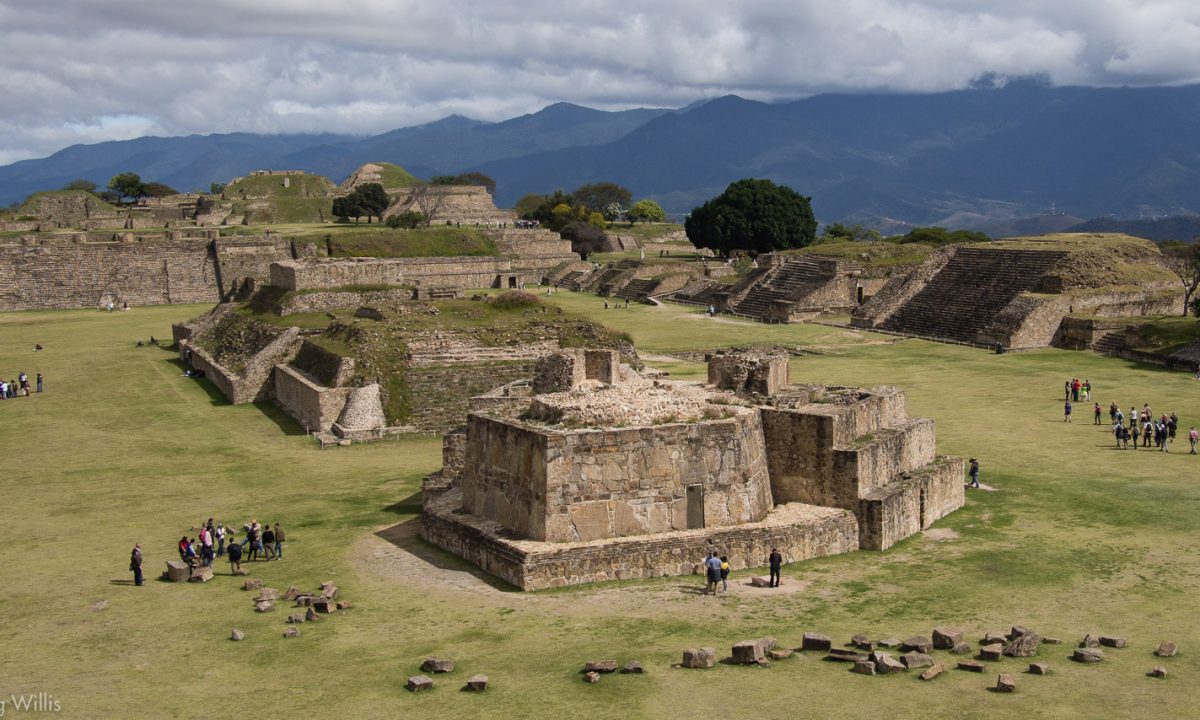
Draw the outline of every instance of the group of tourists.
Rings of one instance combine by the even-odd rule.
[[[244,556],[249,560],[281,560],[286,535],[279,523],[263,525],[254,520],[243,525],[243,539],[239,542],[233,529],[225,527],[222,523],[215,523],[212,517],[200,527],[198,537],[189,538],[185,535],[179,539],[178,550],[181,560],[191,567],[211,567],[215,558],[228,555],[232,571],[237,572]]]
[[[1065,382],[1064,386],[1065,396],[1065,401],[1070,402],[1077,402],[1081,400],[1088,401],[1091,397],[1092,387],[1090,381],[1086,379],[1081,382],[1078,378],[1074,378]]]
[[[29,377],[25,372],[21,371],[16,379],[10,379],[8,380],[0,379],[0,400],[12,399],[23,396],[28,397],[31,393],[31,383]],[[39,393],[43,392],[43,377],[41,373],[36,373],[36,392]]]
[[[718,589],[728,595],[728,579],[730,572],[730,564],[727,556],[719,556],[717,551],[710,551],[704,561],[707,582],[705,594],[718,595]],[[767,560],[770,571],[770,587],[779,587],[781,580],[782,555],[777,548],[773,548]]]
[[[1169,446],[1175,442],[1179,426],[1179,419],[1174,411],[1168,416],[1165,412],[1156,418],[1148,403],[1139,411],[1136,406],[1131,407],[1127,417],[1114,401],[1107,409],[1117,448],[1128,449],[1132,438],[1132,445],[1135,450],[1139,447],[1139,438],[1143,448],[1149,448],[1152,441],[1155,449],[1164,452],[1169,452]],[[1197,454],[1197,446],[1200,436],[1194,426],[1190,426],[1187,436],[1190,447],[1190,454]],[[1102,409],[1099,403],[1094,404],[1094,425],[1102,425]]]

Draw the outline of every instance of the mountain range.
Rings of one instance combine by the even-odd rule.
[[[0,206],[81,177],[102,184],[124,170],[185,190],[207,187],[257,169],[296,169],[319,173],[339,182],[364,162],[393,161],[420,177],[480,170],[497,180],[496,204],[510,207],[523,193],[569,190],[587,182],[614,181],[631,189],[636,197],[654,197],[670,214],[681,215],[742,177],[766,177],[812,197],[814,210],[821,222],[852,222],[893,230],[912,224],[975,228],[1026,224],[1056,226],[1070,218],[1190,215],[1200,211],[1200,86],[1137,88],[1050,87],[1035,81],[1012,81],[1005,85],[932,94],[823,94],[792,102],[769,104],[728,96],[678,109],[642,109],[608,112],[562,103],[504,122],[483,122],[459,116],[372,136],[230,134],[165,138],[150,137],[69,147],[43,159],[26,160],[0,167]]]

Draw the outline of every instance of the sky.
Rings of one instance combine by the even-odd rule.
[[[203,0],[0,0],[0,165],[49,154],[68,145],[138,137],[223,132],[372,134],[435,120],[456,113],[483,120],[502,120],[565,101],[600,109],[676,106],[731,93],[763,101],[794,99],[822,92],[934,92],[965,87],[982,74],[1043,75],[1056,85],[1174,85],[1200,82],[1200,4],[1194,0],[720,0],[578,0],[568,3],[539,0]]]

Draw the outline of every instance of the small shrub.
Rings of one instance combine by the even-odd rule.
[[[497,308],[505,310],[510,310],[537,306],[541,304],[540,300],[534,294],[517,290],[507,291],[495,297],[492,301],[492,305]]]

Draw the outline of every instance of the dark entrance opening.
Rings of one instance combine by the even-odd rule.
[[[860,306],[864,301],[864,286],[857,286],[857,302]]]
[[[687,504],[687,525],[688,529],[701,529],[705,527],[704,520],[704,495],[703,486],[699,484],[687,486],[686,490]]]

